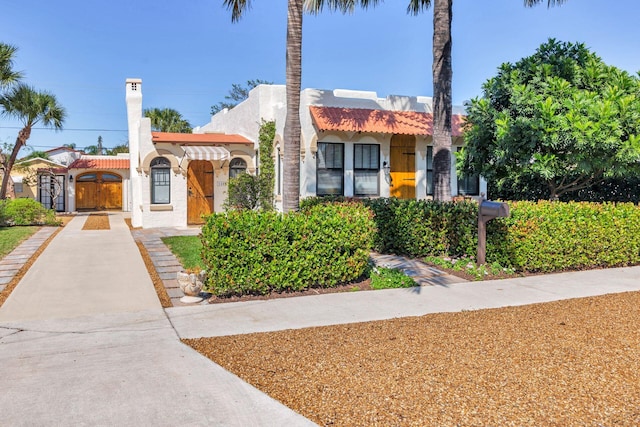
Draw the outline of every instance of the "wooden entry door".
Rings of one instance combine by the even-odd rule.
[[[187,224],[200,224],[204,223],[202,216],[211,214],[213,211],[214,190],[213,167],[211,162],[203,160],[193,160],[189,162],[187,178]]]
[[[415,176],[416,159],[415,150],[415,137],[411,135],[393,135],[391,139],[390,158],[390,173],[391,177],[390,192],[390,196],[402,199],[414,199],[416,187]]]
[[[76,179],[76,209],[81,210],[122,209],[122,179],[119,175],[109,172],[91,172],[80,175]]]

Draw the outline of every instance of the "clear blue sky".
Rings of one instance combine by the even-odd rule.
[[[175,108],[195,127],[209,122],[210,106],[222,100],[233,84],[257,78],[285,84],[286,0],[252,0],[253,6],[239,23],[233,24],[221,0],[154,1],[142,0],[79,1],[3,0],[0,10],[0,41],[19,47],[14,68],[25,71],[27,83],[55,94],[68,113],[64,131],[34,130],[28,144],[39,151],[73,142],[80,148],[95,144],[100,134],[106,147],[126,142],[125,79],[131,77],[143,79],[143,107]],[[564,41],[583,42],[608,63],[633,73],[640,70],[640,27],[637,23],[640,7],[638,0],[570,0],[562,6],[548,9],[545,4],[531,9],[523,7],[523,0],[455,0],[453,28],[453,101],[458,105],[481,94],[481,84],[494,74],[502,62],[514,62],[533,53],[537,47],[551,37]],[[432,9],[419,16],[406,15],[407,0],[388,0],[376,9],[358,10],[351,16],[325,12],[319,16],[304,15],[302,88],[371,90],[380,95],[432,95],[431,67]],[[18,131],[16,123],[0,117],[0,143],[13,143]]]

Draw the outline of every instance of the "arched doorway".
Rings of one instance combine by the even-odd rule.
[[[204,160],[193,160],[189,162],[187,177],[187,224],[200,224],[205,223],[201,216],[213,213],[214,189],[214,180],[213,167],[211,162]]]
[[[416,144],[415,137],[411,135],[401,135],[397,134],[392,136],[391,140],[390,171],[391,178],[390,191],[390,196],[402,199],[414,199],[416,190],[415,173],[416,167],[415,146]]]
[[[76,209],[82,210],[122,209],[122,177],[112,172],[89,172],[79,175],[76,179]]]

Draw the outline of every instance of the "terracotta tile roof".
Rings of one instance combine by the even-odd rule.
[[[398,111],[331,107],[309,106],[315,126],[321,131],[349,131],[417,135],[432,135],[433,116],[429,113],[410,111]],[[452,136],[461,136],[464,123],[464,115],[452,115]]]
[[[153,143],[174,143],[182,145],[197,145],[220,144],[253,144],[253,142],[240,135],[234,134],[212,133],[197,134],[179,133],[157,132],[152,132],[152,139]]]
[[[129,169],[130,163],[128,158],[112,156],[82,156],[81,158],[74,161],[69,167],[69,169]]]

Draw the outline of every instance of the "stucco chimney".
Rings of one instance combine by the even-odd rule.
[[[138,227],[142,226],[142,213],[140,209],[142,205],[142,179],[138,173],[140,166],[140,127],[142,116],[142,80],[130,78],[126,80],[126,93],[125,97],[127,112],[128,129],[130,170],[131,220],[133,227]]]

